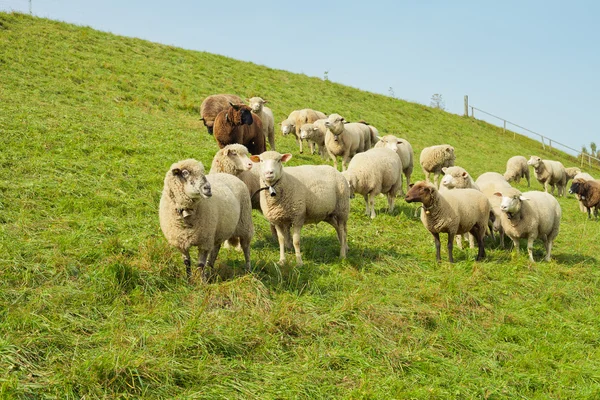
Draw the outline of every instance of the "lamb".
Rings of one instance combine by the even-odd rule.
[[[570,168],[565,168],[566,178],[566,180],[565,185],[568,186],[568,183],[569,181],[574,179],[576,175],[581,173],[581,170],[577,167],[568,167]]]
[[[209,134],[213,135],[213,129],[214,121],[219,112],[226,110],[230,107],[230,103],[236,104],[240,104],[243,102],[241,98],[235,95],[229,94],[216,94],[206,97],[201,104],[200,109],[201,119],[207,128]]]
[[[478,247],[478,254],[475,260],[482,260],[485,256],[485,252],[483,239],[485,234],[490,212],[490,204],[486,197],[477,190],[468,188],[459,190],[450,190],[440,194],[434,184],[423,181],[418,181],[410,188],[405,198],[408,203],[420,202],[424,205],[421,214],[421,220],[426,229],[434,236],[436,251],[436,261],[441,261],[440,248],[440,233],[448,233],[447,245],[449,261],[454,263],[453,254],[453,243],[455,235],[469,232],[477,239]]]
[[[527,163],[527,159],[523,156],[513,156],[507,161],[506,168],[506,172],[504,173],[504,177],[507,182],[514,181],[519,184],[521,178],[525,177],[527,181],[528,187],[530,187],[530,177],[529,168]]]
[[[527,164],[533,166],[537,180],[545,187],[545,191],[548,192],[548,188],[551,187],[551,193],[554,194],[554,190],[555,184],[558,188],[558,196],[562,196],[565,195],[566,183],[566,173],[563,164],[558,161],[547,160],[543,160],[539,157],[532,155]]]
[[[337,168],[337,156],[342,156],[342,171],[345,171],[348,163],[355,154],[361,152],[365,151],[371,148],[371,144],[376,142],[377,138],[373,136],[373,132],[367,125],[360,123],[346,123],[345,119],[338,114],[331,114],[325,122],[327,128],[327,132],[325,138],[325,145],[328,153],[334,164],[334,168]]]
[[[378,137],[379,141],[374,146],[375,148],[386,147],[396,151],[400,158],[403,170],[406,180],[407,188],[410,187],[410,180],[413,170],[413,165],[414,153],[411,144],[406,140],[390,134],[382,137]]]
[[[475,182],[479,187],[481,191],[489,200],[494,216],[492,223],[492,232],[494,231],[499,232],[501,248],[504,248],[504,232],[501,225],[501,211],[500,207],[501,199],[493,194],[497,192],[512,188],[503,175],[496,172],[485,172],[479,176]]]
[[[455,158],[454,147],[447,144],[443,144],[441,145],[437,145],[424,148],[420,154],[420,163],[427,182],[430,182],[429,177],[432,172],[434,175],[434,184],[437,188],[437,180],[443,167],[449,167],[454,165]]]
[[[283,154],[273,151],[267,151],[258,156],[254,155],[250,157],[253,162],[260,162],[261,189],[260,196],[261,206],[263,213],[268,220],[275,225],[278,235],[280,250],[280,263],[285,263],[285,251],[284,234],[291,226],[293,234],[293,244],[298,265],[303,265],[300,249],[300,234],[302,227],[305,223],[317,223],[324,220],[335,228],[340,242],[340,258],[345,258],[347,253],[347,223],[350,206],[350,190],[348,184],[342,174],[330,166],[320,165],[306,165],[294,167],[283,168],[283,164],[291,159],[292,155],[288,153]]]
[[[261,120],[263,127],[263,131],[265,138],[265,144],[268,140],[271,150],[275,150],[274,118],[272,110],[268,107],[264,106],[268,101],[258,97],[253,97],[248,99],[249,105],[253,113],[258,116]]]
[[[600,206],[600,182],[595,180],[575,179],[572,184],[568,192],[577,194],[581,202],[585,207],[588,214],[588,218],[591,218],[591,209],[594,208],[594,216],[597,220],[598,214],[598,209]]]
[[[231,104],[228,109],[220,112],[217,116],[214,122],[214,135],[220,149],[229,144],[237,143],[245,145],[252,154],[259,154],[265,151],[265,138],[263,133],[262,122],[259,118],[253,118],[250,107],[243,104]]]
[[[313,143],[318,146],[318,151],[322,158],[326,158],[325,137],[327,129],[325,125],[326,119],[319,119],[313,123],[309,123],[302,125],[301,129],[300,134],[301,139],[306,140]]]
[[[318,120],[327,118],[327,116],[322,112],[310,109],[301,109],[295,113],[289,114],[288,119],[293,119],[293,123],[295,128],[295,135],[298,141],[300,153],[303,153],[303,150],[301,134],[301,127],[305,124],[309,123],[313,123]],[[309,142],[309,146],[311,150],[311,154],[314,154],[314,143]]]
[[[401,173],[402,167],[400,159],[395,151],[387,148],[374,148],[365,152],[357,154],[350,162],[347,170],[342,173],[350,185],[350,193],[358,193],[364,196],[366,207],[366,215],[375,218],[374,197],[381,193],[386,194],[388,202],[388,209],[391,214],[394,208],[394,202],[397,192],[402,190],[402,177]]]
[[[559,203],[554,196],[546,192],[534,191],[523,193],[514,188],[510,188],[494,194],[501,198],[501,223],[504,231],[513,241],[517,254],[519,250],[519,238],[528,238],[527,247],[530,261],[535,262],[533,256],[533,241],[539,237],[544,243],[546,250],[545,260],[550,261],[553,241],[559,233],[561,210]]]
[[[173,164],[166,174],[159,209],[160,226],[168,242],[182,253],[188,279],[192,278],[191,263],[189,251],[192,246],[197,246],[199,252],[198,267],[202,274],[203,280],[207,278],[205,266],[212,267],[223,242],[227,240],[233,245],[239,244],[244,252],[246,270],[250,272],[250,243],[254,233],[254,227],[252,222],[250,197],[244,183],[232,175],[220,173],[206,176],[202,163],[193,159],[187,159]]]

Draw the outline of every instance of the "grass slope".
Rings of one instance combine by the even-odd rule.
[[[325,223],[303,229],[304,267],[277,266],[278,249],[261,214],[254,214],[257,231],[252,248],[253,274],[242,275],[243,256],[223,248],[218,260],[216,284],[189,286],[179,254],[166,244],[158,224],[157,211],[163,177],[172,162],[193,156],[209,166],[217,145],[199,121],[198,106],[209,93],[230,93],[267,98],[278,122],[294,109],[308,106],[327,113],[338,112],[350,120],[366,119],[384,133],[396,133],[410,140],[417,155],[424,146],[448,142],[456,147],[457,163],[476,175],[489,170],[502,172],[509,156],[535,154],[574,166],[577,161],[560,152],[544,153],[539,143],[473,119],[311,78],[210,54],[179,49],[20,14],[0,14],[0,397],[9,398],[352,398],[595,398],[600,397],[600,298],[598,264],[600,228],[580,213],[572,196],[559,199],[564,215],[552,262],[530,264],[523,251],[518,257],[488,242],[488,260],[474,263],[475,251],[455,251],[456,264],[434,262],[433,240],[414,216],[416,207],[398,199],[394,216],[384,213],[385,199],[377,199],[378,217],[371,222],[364,214],[364,200],[353,199],[349,229],[349,258],[340,262],[334,230]],[[323,162],[316,156],[300,155],[292,138],[277,135],[279,150],[293,152],[292,165]],[[542,246],[536,242],[535,258],[542,258]],[[413,180],[424,178],[417,167]]]

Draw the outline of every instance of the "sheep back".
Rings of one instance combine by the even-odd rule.
[[[236,104],[240,104],[244,101],[238,96],[230,94],[214,94],[216,95],[211,95],[205,98],[201,104],[200,109],[201,119],[211,135],[213,132],[214,121],[216,117],[220,112],[229,108],[231,103]]]
[[[343,174],[349,182],[351,190],[364,196],[370,194],[377,195],[381,193],[386,194],[392,192],[394,197],[398,190],[402,191],[402,177],[400,172],[402,168],[399,156],[394,151],[387,148],[374,148],[364,152],[356,154],[349,163],[348,168]]]
[[[245,145],[251,154],[260,154],[266,150],[265,143],[265,139],[262,128],[262,121],[258,118],[253,118],[250,107],[244,104],[238,104],[236,105],[230,105],[229,109],[220,112],[217,116],[214,123],[213,132],[219,148],[222,148],[230,144],[237,143]]]

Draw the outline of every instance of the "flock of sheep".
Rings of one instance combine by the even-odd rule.
[[[199,252],[198,267],[206,280],[206,266],[212,267],[222,244],[240,248],[244,252],[246,269],[250,269],[250,244],[253,236],[252,209],[258,209],[270,223],[272,235],[279,242],[280,262],[285,262],[285,248],[294,248],[297,264],[301,266],[300,235],[303,224],[325,221],[335,228],[340,244],[340,257],[344,258],[348,252],[347,231],[351,197],[356,193],[364,196],[367,216],[375,218],[374,199],[379,193],[387,196],[389,213],[393,212],[396,195],[404,195],[403,174],[407,185],[406,202],[421,202],[421,219],[424,226],[434,236],[437,261],[441,260],[440,233],[447,233],[448,258],[452,263],[454,240],[461,249],[463,236],[468,236],[471,248],[477,242],[478,248],[477,261],[485,257],[484,235],[498,232],[503,247],[505,234],[511,238],[518,253],[520,238],[527,238],[528,258],[533,262],[532,246],[535,239],[542,239],[546,249],[545,260],[550,260],[552,244],[559,231],[561,208],[554,196],[554,187],[558,188],[558,196],[564,195],[568,180],[574,179],[569,193],[576,193],[582,210],[595,215],[600,204],[600,182],[576,168],[564,168],[561,162],[516,156],[508,159],[506,173],[486,172],[474,181],[465,169],[454,165],[455,159],[454,148],[446,143],[422,149],[419,160],[426,180],[410,185],[414,154],[410,142],[392,135],[380,137],[376,128],[365,122],[348,122],[338,114],[327,115],[312,109],[294,110],[281,124],[282,134],[295,134],[301,154],[304,140],[308,141],[311,152],[330,157],[334,165],[309,165],[283,167],[293,156],[275,151],[274,120],[272,112],[261,97],[250,98],[248,106],[236,95],[211,95],[201,105],[202,120],[221,148],[214,156],[208,175],[201,162],[191,159],[180,161],[172,165],[166,175],[159,210],[161,228],[169,243],[181,251],[189,279],[192,275],[190,248],[197,245]],[[520,192],[508,183],[525,177],[530,187],[529,165],[533,167],[537,180],[545,187],[545,191]],[[337,168],[337,157],[342,158],[342,173]],[[265,151],[267,141],[272,151]]]

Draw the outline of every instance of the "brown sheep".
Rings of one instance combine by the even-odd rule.
[[[574,194],[578,194],[581,202],[587,209],[588,214],[588,218],[591,218],[591,209],[594,208],[594,215],[596,219],[598,216],[598,209],[600,206],[600,183],[597,181],[586,181],[580,178],[575,178],[569,190],[569,193]]]
[[[211,95],[204,99],[200,107],[201,120],[207,128],[209,134],[213,135],[213,128],[215,119],[218,113],[229,108],[230,107],[230,103],[237,104],[243,103],[242,99],[236,95],[226,94],[214,94],[216,95]]]
[[[228,109],[220,112],[215,119],[213,133],[220,149],[230,144],[237,143],[242,144],[247,147],[250,154],[260,154],[266,151],[265,139],[260,118],[253,118],[251,108],[244,104],[231,104]]]

